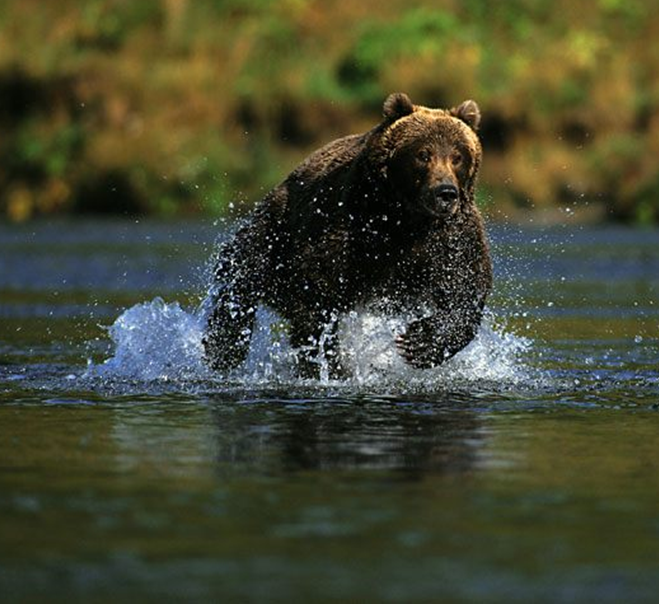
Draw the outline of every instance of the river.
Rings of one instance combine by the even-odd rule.
[[[266,311],[246,367],[221,380],[201,363],[199,306],[205,295],[213,246],[225,228],[206,222],[80,220],[0,226],[0,601],[107,601],[124,600],[592,602],[655,601],[659,588],[659,231],[612,227],[491,227],[496,286],[478,339],[441,369],[417,372],[404,366],[391,347],[391,324],[360,312],[344,322],[342,334],[354,373],[347,381],[299,381],[290,372],[290,349]]]

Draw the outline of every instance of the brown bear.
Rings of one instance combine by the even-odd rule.
[[[406,362],[417,369],[438,366],[464,348],[476,335],[492,280],[491,259],[482,219],[474,201],[474,189],[483,151],[476,133],[480,120],[480,109],[471,99],[450,110],[433,109],[413,104],[407,95],[398,92],[385,99],[382,122],[368,132],[339,138],[313,153],[261,201],[242,228],[221,248],[215,270],[215,283],[211,297],[211,311],[203,341],[206,361],[217,371],[225,373],[241,364],[248,354],[257,306],[269,306],[288,322],[290,343],[298,352],[298,373],[305,377],[318,376],[321,357],[329,366],[331,375],[342,375],[336,327],[343,314],[354,309],[374,306],[386,313],[406,313],[415,317],[395,339],[395,345]]]

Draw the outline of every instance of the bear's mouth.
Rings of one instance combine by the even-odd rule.
[[[457,203],[454,203],[449,206],[444,205],[424,206],[423,208],[427,214],[434,217],[443,219],[448,218],[454,215],[457,209]]]
[[[455,214],[459,205],[459,197],[448,199],[439,196],[435,194],[431,194],[422,198],[419,210],[424,214],[434,218],[446,219],[449,218]]]

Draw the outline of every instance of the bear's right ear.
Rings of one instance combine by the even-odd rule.
[[[404,93],[393,93],[386,98],[383,107],[383,116],[389,121],[393,122],[401,118],[414,112],[414,106],[408,96]]]

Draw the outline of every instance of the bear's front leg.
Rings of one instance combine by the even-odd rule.
[[[424,369],[435,367],[443,363],[465,347],[473,340],[479,328],[481,317],[481,312],[465,316],[452,313],[442,313],[414,321],[409,324],[404,334],[397,336],[395,341],[398,351],[408,364],[415,368]]]
[[[338,339],[338,320],[334,314],[330,318],[326,315],[316,320],[305,321],[295,320],[291,321],[290,340],[291,345],[297,352],[297,365],[296,370],[298,377],[305,379],[338,379],[344,376],[345,372],[340,362]]]
[[[248,355],[256,313],[256,304],[249,304],[248,300],[225,291],[218,298],[214,306],[208,321],[205,335],[202,340],[205,360],[211,368],[221,373],[226,373],[242,364]]]

